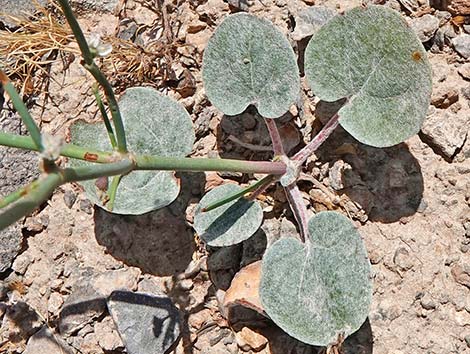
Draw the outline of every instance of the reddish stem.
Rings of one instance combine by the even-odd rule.
[[[308,238],[309,234],[308,229],[308,220],[307,209],[300,191],[297,185],[294,183],[284,188],[290,207],[299,226],[300,230],[301,241],[305,243]]]
[[[281,138],[276,123],[274,119],[264,118],[265,122],[271,138],[272,142],[273,151],[275,156],[284,156],[285,154],[283,147]]]
[[[300,165],[304,164],[308,157],[312,155],[319,147],[331,134],[339,124],[339,116],[337,112],[321,130],[306,146],[293,156],[292,160],[299,161]]]

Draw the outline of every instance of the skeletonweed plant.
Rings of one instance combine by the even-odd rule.
[[[110,118],[97,90],[96,97],[105,125],[95,125],[79,122],[71,128],[72,144],[57,145],[53,137],[41,133],[7,77],[2,75],[2,84],[32,137],[22,137],[0,132],[0,144],[39,151],[42,161],[40,179],[0,200],[0,230],[31,212],[61,184],[80,180],[90,200],[101,207],[118,214],[142,214],[168,205],[178,196],[180,185],[174,171],[231,171],[266,174],[264,178],[246,188],[230,184],[214,188],[201,199],[194,220],[194,229],[208,245],[220,247],[240,243],[253,235],[262,224],[263,212],[255,197],[273,183],[281,182],[299,227],[300,239],[282,238],[267,249],[262,262],[260,297],[266,314],[288,334],[308,344],[329,346],[356,331],[366,319],[371,300],[372,288],[367,252],[360,235],[347,218],[336,212],[321,212],[308,220],[306,208],[296,183],[303,164],[339,124],[360,142],[377,147],[388,147],[402,142],[419,131],[430,101],[431,73],[425,50],[421,43],[397,12],[380,6],[360,7],[332,18],[312,37],[305,51],[305,73],[308,84],[315,95],[326,101],[346,100],[344,105],[306,146],[293,156],[286,156],[275,120],[284,114],[297,99],[300,91],[300,76],[295,53],[285,36],[270,22],[245,13],[230,15],[221,23],[208,43],[203,59],[203,81],[209,101],[227,115],[238,115],[252,104],[264,119],[271,137],[275,156],[272,161],[245,161],[221,159],[185,158],[191,152],[195,137],[190,117],[181,104],[152,89],[143,87],[129,88],[117,102],[111,86],[94,61],[100,49],[87,42],[66,0],[58,0],[82,50],[83,64],[104,91]],[[60,155],[70,158],[70,167],[60,168],[55,162]],[[107,184],[107,176],[113,176],[111,183]]]

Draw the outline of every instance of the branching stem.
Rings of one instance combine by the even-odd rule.
[[[319,147],[331,134],[339,124],[339,116],[337,112],[327,123],[315,137],[301,150],[293,156],[292,160],[298,161],[302,166],[308,158],[308,157],[312,155]]]
[[[118,152],[127,153],[126,137],[123,123],[119,108],[115,96],[114,91],[111,85],[94,61],[94,58],[83,33],[74,15],[68,0],[58,0],[59,3],[77,41],[83,57],[83,65],[103,88],[109,106],[115,129]]]

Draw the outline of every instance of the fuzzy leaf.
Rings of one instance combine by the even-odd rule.
[[[283,34],[270,22],[245,13],[239,13],[227,17],[219,26],[209,41],[204,53],[203,64],[203,79],[207,95],[212,103],[227,115],[234,115],[242,113],[251,103],[256,106],[260,115],[267,118],[276,118],[281,116],[287,111],[297,98],[300,90],[300,80],[295,55],[289,43]]]
[[[187,155],[191,150],[195,139],[190,116],[180,104],[161,94],[152,88],[136,87],[127,90],[120,100],[119,104],[127,135],[128,149],[134,153],[181,157]],[[179,182],[171,171],[134,171],[122,178],[117,191],[113,213],[139,215],[165,206],[171,203],[179,194]],[[104,124],[89,124],[82,122],[78,122],[71,127],[72,143],[104,150],[111,150]],[[88,196],[91,201],[105,208],[102,202],[102,196],[105,192],[98,190],[94,181],[83,181],[82,183]],[[86,162],[73,160],[73,166],[86,164]]]
[[[310,239],[304,244],[293,238],[283,238],[273,244],[267,251],[263,258],[261,285],[260,290],[261,300],[265,310],[275,323],[291,336],[306,343],[313,345],[326,346],[336,341],[339,334],[349,335],[357,330],[366,319],[371,301],[372,289],[370,279],[370,266],[362,239],[352,224],[347,218],[336,212],[321,212],[309,220]]]
[[[230,202],[208,212],[201,212],[203,208],[227,196],[238,192],[242,190],[240,186],[232,184],[226,184],[213,189],[202,198],[196,210],[194,220],[194,228],[201,238],[210,246],[220,247],[233,245],[241,242],[252,236],[258,229],[262,223],[263,215],[262,209],[258,202],[254,201],[249,201],[243,198]]]
[[[349,101],[339,112],[339,122],[350,134],[363,143],[377,147],[391,146],[400,143],[418,132],[425,117],[429,105],[432,84],[430,67],[425,50],[417,37],[398,13],[385,7],[371,5],[365,8],[360,7],[333,18],[313,36],[307,47],[305,55],[305,70],[309,85],[319,98],[326,101],[333,101],[349,97]]]

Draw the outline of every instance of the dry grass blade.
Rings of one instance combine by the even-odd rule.
[[[50,65],[59,59],[63,60],[65,70],[79,52],[78,47],[74,44],[74,38],[70,28],[64,21],[59,7],[51,1],[46,8],[36,3],[37,12],[28,19],[0,13],[3,17],[8,19],[17,29],[13,30],[5,29],[0,30],[0,66],[11,79],[22,84],[21,93],[26,94],[36,94],[47,93]],[[128,87],[144,83],[158,87],[171,78],[171,65],[177,53],[178,43],[173,40],[173,36],[168,36],[169,31],[165,27],[164,16],[156,15],[157,19],[156,23],[160,30],[161,36],[150,43],[144,48],[132,42],[113,37],[105,37],[104,41],[112,44],[113,50],[109,56],[100,60],[99,64],[105,75],[112,78],[117,93]]]

